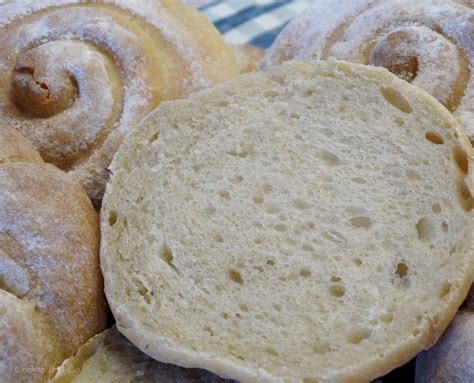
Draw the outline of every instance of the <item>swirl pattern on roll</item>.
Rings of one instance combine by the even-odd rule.
[[[383,66],[400,77],[425,90],[436,98],[458,117],[466,128],[471,138],[474,139],[474,80],[471,74],[474,61],[474,0],[350,0],[316,0],[314,4],[293,20],[288,25],[281,33],[265,57],[262,67],[267,67],[292,59],[310,62],[314,60],[333,57],[359,63]]]
[[[66,171],[85,188],[95,204],[99,205],[107,177],[107,168],[115,151],[126,134],[149,112],[158,106],[161,101],[179,98],[238,75],[238,69],[232,54],[210,22],[192,8],[171,0],[137,2],[129,0],[104,1],[83,3],[76,0],[50,0],[38,2],[29,0],[4,4],[0,17],[0,90],[0,119],[31,140],[44,159]]]

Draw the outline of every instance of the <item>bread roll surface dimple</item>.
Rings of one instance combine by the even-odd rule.
[[[78,350],[75,356],[67,360],[61,365],[53,379],[52,383],[87,383],[91,382],[110,383],[122,382],[127,383],[198,383],[233,383],[230,381],[222,379],[206,371],[193,369],[186,369],[173,365],[158,362],[140,351],[113,327],[92,338]]]
[[[164,103],[134,130],[115,157],[102,211],[101,261],[107,298],[117,321],[118,330],[142,350],[160,361],[207,369],[222,376],[246,382],[368,381],[406,362],[438,338],[465,297],[472,281],[473,228],[470,163],[473,157],[470,142],[456,119],[431,96],[380,68],[334,61],[317,63],[316,67],[290,62],[264,72],[256,72],[181,101]]]
[[[106,327],[107,307],[103,291],[103,280],[100,272],[98,252],[99,242],[99,228],[97,214],[86,194],[79,185],[71,181],[67,174],[48,164],[21,163],[5,163],[0,166],[0,285],[2,293],[1,299],[7,310],[0,329],[0,340],[2,344],[6,368],[2,375],[8,382],[20,371],[21,380],[32,381],[35,374],[45,379],[53,368],[73,353],[89,338]],[[15,322],[15,315],[22,316],[19,321]]]
[[[39,163],[43,162],[40,155],[29,141],[16,131],[0,123],[0,164],[7,162],[34,162]]]

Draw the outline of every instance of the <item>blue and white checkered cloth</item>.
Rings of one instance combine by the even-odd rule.
[[[268,48],[281,30],[293,17],[302,12],[305,8],[311,4],[314,0],[188,0],[188,3],[196,5],[201,12],[211,20],[222,34],[225,40],[230,43],[237,44],[249,43],[262,48]]]

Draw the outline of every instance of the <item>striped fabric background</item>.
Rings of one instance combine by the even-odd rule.
[[[286,24],[295,16],[304,10],[314,0],[187,0],[189,4],[194,5],[215,24],[218,30],[223,34],[224,38],[227,42],[237,44],[250,43],[263,48],[268,48],[272,43],[277,35]]]

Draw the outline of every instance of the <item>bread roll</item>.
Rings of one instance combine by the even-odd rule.
[[[32,162],[41,163],[43,162],[38,152],[34,149],[33,145],[16,131],[4,125],[0,124],[0,165],[7,162]]]
[[[109,383],[219,383],[232,383],[203,370],[189,369],[184,369],[173,365],[157,362],[137,349],[114,327],[92,338],[78,350],[75,356],[67,360],[61,365],[51,383],[88,383],[92,382]]]
[[[248,44],[232,44],[231,47],[233,53],[237,61],[240,73],[249,73],[255,71],[259,65],[261,60],[264,55],[264,50],[255,46]]]
[[[368,381],[400,365],[437,341],[467,294],[473,275],[473,231],[470,163],[473,157],[470,142],[456,119],[431,96],[382,69],[335,61],[317,63],[316,67],[291,62],[264,72],[256,72],[184,100],[164,103],[137,127],[115,156],[102,211],[101,264],[105,282],[105,290],[120,331],[145,353],[163,362],[205,369],[242,382],[265,382]]]
[[[84,191],[65,174],[52,165],[21,162],[1,164],[0,170],[0,375],[3,382],[44,382],[65,358],[71,355],[88,339],[105,328],[107,316],[107,307],[103,291],[103,282],[99,267],[99,233],[98,216]]]
[[[269,50],[263,62],[264,67],[278,64],[285,60],[294,59],[307,62],[332,57],[353,62],[385,67],[393,73],[430,93],[456,115],[464,125],[470,137],[474,141],[474,78],[470,75],[474,64],[474,1],[461,0],[316,0],[313,4],[295,18],[285,27]]]
[[[99,206],[108,176],[107,167],[122,139],[140,120],[163,100],[179,98],[238,75],[238,69],[233,55],[212,24],[193,8],[175,0],[148,0],[139,2],[126,0],[104,1],[54,0],[42,1],[27,0],[4,4],[0,16],[0,45],[3,51],[0,60],[0,119],[32,141],[44,160],[70,173],[85,189],[95,205]]]

